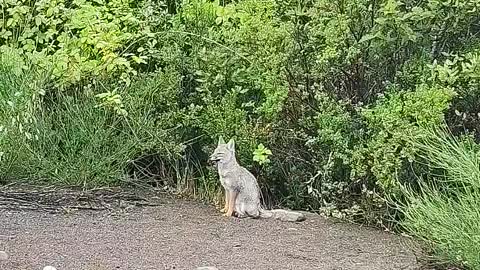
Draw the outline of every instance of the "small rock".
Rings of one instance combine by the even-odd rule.
[[[8,259],[8,254],[6,252],[2,251],[0,251],[0,261],[3,261]]]
[[[210,267],[206,266],[208,267],[199,267],[195,269],[197,270],[218,270],[218,268],[214,267]]]
[[[55,267],[51,266],[46,266],[42,269],[45,270],[57,270]]]

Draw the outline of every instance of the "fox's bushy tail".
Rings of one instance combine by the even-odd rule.
[[[269,210],[261,209],[260,212],[260,217],[263,218],[268,218],[291,222],[298,222],[303,221],[306,219],[305,215],[299,212],[292,211],[280,209]]]

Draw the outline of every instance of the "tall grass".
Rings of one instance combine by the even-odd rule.
[[[425,138],[415,143],[421,153],[421,158],[426,161],[432,170],[442,169],[445,173],[444,177],[438,176],[435,182],[421,183],[420,193],[408,188],[404,189],[407,202],[401,208],[404,215],[403,226],[410,234],[424,241],[431,250],[435,259],[441,262],[459,264],[471,269],[480,269],[480,163],[478,145],[469,140],[460,141],[444,130],[425,129]]]
[[[32,159],[32,154],[27,146],[26,142],[34,138],[31,127],[35,121],[35,108],[38,104],[43,87],[46,83],[46,76],[37,71],[35,68],[26,64],[21,56],[13,49],[1,49],[0,52],[0,173],[1,179],[5,181],[13,174],[17,175],[19,178],[24,177],[28,174],[28,167],[23,166]]]
[[[175,80],[176,75],[163,72],[141,79],[125,89],[121,89],[128,115],[120,115],[106,107],[101,107],[95,93],[110,90],[100,83],[88,88],[80,86],[67,92],[51,87],[45,75],[25,67],[25,63],[18,61],[21,57],[12,52],[1,53],[0,73],[0,180],[7,181],[23,179],[30,181],[46,181],[50,183],[90,187],[116,185],[123,179],[146,176],[153,179],[157,176],[166,178],[176,174],[175,159],[181,158],[182,145],[175,129],[181,113],[164,101],[171,99],[171,93],[177,90]]]
[[[86,186],[91,185],[108,185],[115,184],[124,177],[124,169],[129,159],[135,156],[136,150],[134,138],[122,129],[122,118],[96,107],[95,97],[69,97],[60,94],[57,101],[49,103],[51,108],[42,108],[41,117],[37,120],[40,139],[29,142],[38,165],[36,169],[38,176],[47,178],[51,181],[66,184]]]
[[[4,70],[0,76],[1,86],[0,91],[6,102],[2,105],[1,116],[3,131],[1,135],[0,144],[2,155],[0,166],[1,177],[5,180],[29,179],[29,181],[47,180],[52,183],[75,185],[107,185],[118,182],[123,176],[127,160],[135,156],[136,143],[132,137],[120,128],[121,119],[100,108],[96,108],[95,98],[86,96],[68,96],[59,92],[53,94],[48,92],[46,97],[40,97],[37,92],[41,90],[28,88],[28,81],[39,80],[24,71],[17,75],[13,75],[11,70]],[[25,95],[22,99],[15,97]]]

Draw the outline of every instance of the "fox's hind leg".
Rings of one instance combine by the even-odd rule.
[[[237,209],[236,212],[236,216],[239,218],[259,218],[260,216],[260,214],[258,210],[251,209],[247,209],[246,205],[244,204],[241,205],[244,206],[240,209]]]
[[[257,206],[252,204],[251,204],[246,211],[246,213],[249,217],[254,218],[259,218],[260,216],[260,212]]]
[[[245,202],[241,201],[239,203],[238,198],[235,209],[236,215],[239,218],[243,218],[248,217],[248,214],[246,212],[246,206]]]

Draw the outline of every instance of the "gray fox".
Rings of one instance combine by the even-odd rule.
[[[233,138],[227,143],[220,137],[216,148],[210,157],[210,161],[215,162],[217,166],[221,184],[225,190],[225,206],[222,212],[225,212],[224,216],[233,216],[235,212],[237,217],[242,218],[246,217],[259,218],[271,218],[286,221],[301,221],[305,220],[305,216],[301,213],[279,209],[271,210],[266,210],[261,207],[260,198],[260,190],[256,178],[245,168],[239,165],[235,156],[235,146]]]

